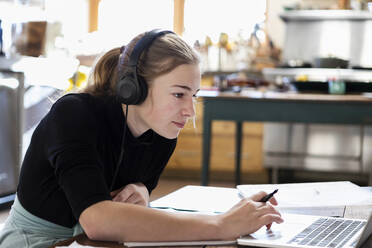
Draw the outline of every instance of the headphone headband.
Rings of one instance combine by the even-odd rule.
[[[145,33],[145,34],[136,44],[133,49],[130,56],[128,65],[131,66],[137,66],[140,57],[144,50],[148,48],[155,39],[160,36],[164,35],[168,33],[173,33],[172,31],[166,30],[155,29]]]

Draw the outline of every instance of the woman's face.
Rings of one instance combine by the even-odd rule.
[[[184,126],[189,118],[193,118],[195,114],[194,103],[196,94],[199,89],[201,79],[199,65],[188,65],[184,64],[177,67],[169,73],[160,76],[154,79],[150,84],[149,93],[144,103],[135,107],[136,117],[136,129],[140,128],[142,133],[149,129],[151,129],[160,135],[167,138],[172,139],[177,137],[180,131]]]

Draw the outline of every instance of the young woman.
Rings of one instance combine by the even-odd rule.
[[[218,240],[231,239],[254,232],[264,225],[283,221],[280,215],[270,203],[258,202],[266,194],[262,192],[242,201],[226,213],[215,216],[170,213],[148,208],[149,195],[156,186],[160,175],[175,148],[177,136],[187,121],[195,115],[193,103],[200,84],[199,58],[193,49],[174,33],[167,31],[152,31],[135,37],[126,47],[113,49],[102,56],[97,63],[90,79],[90,84],[82,93],[65,95],[58,100],[35,130],[21,169],[20,179],[15,202],[0,237],[0,247],[47,247],[57,242],[71,237],[84,231],[88,237],[95,240],[132,241]],[[275,197],[269,202],[276,204]]]

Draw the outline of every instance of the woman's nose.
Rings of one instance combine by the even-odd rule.
[[[189,102],[188,100],[183,109],[183,110],[182,114],[187,117],[191,118],[195,116],[195,108],[193,99],[192,98]]]

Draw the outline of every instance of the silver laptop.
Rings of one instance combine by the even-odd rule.
[[[352,219],[305,215],[283,214],[285,222],[281,224],[273,224],[270,230],[266,230],[265,226],[253,234],[238,239],[237,242],[239,245],[260,247],[276,247],[281,248],[294,247],[292,248],[317,247],[348,248],[350,247],[360,248],[365,241],[369,238],[372,233],[372,215],[370,216],[368,221]]]

